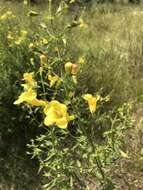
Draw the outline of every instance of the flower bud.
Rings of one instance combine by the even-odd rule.
[[[40,61],[42,65],[46,63],[47,62],[47,58],[43,53],[40,57]]]
[[[74,76],[77,72],[77,64],[72,64],[72,68],[71,72]]]
[[[65,70],[67,73],[71,73],[72,67],[73,64],[71,62],[67,62],[65,65]]]
[[[29,49],[33,49],[34,48],[34,44],[32,43],[29,44]]]

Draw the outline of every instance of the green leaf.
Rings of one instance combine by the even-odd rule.
[[[73,187],[73,178],[74,177],[70,176],[70,187]]]
[[[38,16],[40,14],[37,12],[32,10],[27,14],[32,17],[33,16]]]
[[[123,158],[129,158],[128,154],[124,152],[121,150],[119,150],[120,153]]]

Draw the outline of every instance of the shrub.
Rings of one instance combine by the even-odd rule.
[[[94,87],[92,76],[93,68],[98,65],[93,65],[92,54],[77,58],[74,53],[70,51],[70,44],[71,35],[69,40],[67,33],[72,33],[73,28],[86,28],[87,24],[80,18],[71,21],[69,16],[67,18],[68,24],[62,25],[62,30],[58,26],[58,22],[68,6],[62,1],[56,13],[52,16],[52,7],[49,3],[49,22],[44,22],[40,23],[43,31],[39,34],[35,33],[36,38],[29,37],[29,46],[27,54],[31,61],[31,67],[23,75],[22,92],[14,103],[15,105],[24,104],[24,108],[29,112],[30,120],[34,120],[38,127],[45,129],[36,139],[31,141],[30,147],[32,151],[32,156],[38,158],[40,165],[40,170],[42,170],[43,175],[47,177],[44,187],[46,189],[51,189],[60,187],[60,189],[89,189],[93,182],[92,179],[95,178],[97,186],[104,189],[115,189],[116,185],[109,172],[108,167],[116,165],[121,156],[129,157],[122,149],[122,143],[121,138],[125,129],[133,125],[129,117],[130,105],[124,106],[118,109],[118,105],[112,111],[109,106],[111,97],[109,94],[112,90],[112,86],[108,89],[101,90],[106,80]],[[112,52],[112,59],[117,59],[117,55]],[[31,16],[37,16],[37,12],[30,12]],[[87,78],[87,68],[90,68],[88,74]]]

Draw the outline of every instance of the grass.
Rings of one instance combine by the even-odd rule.
[[[142,26],[143,20],[141,16],[143,14],[142,7],[134,7],[130,6],[120,7],[120,6],[115,9],[115,7],[108,7],[106,11],[102,13],[103,6],[99,7],[100,8],[93,7],[93,11],[92,9],[89,15],[88,13],[84,16],[88,25],[87,29],[78,33],[73,33],[74,44],[79,50],[81,52],[85,51],[88,54],[90,51],[90,57],[92,54],[93,61],[89,56],[90,66],[94,68],[91,70],[93,76],[92,80],[96,81],[93,85],[92,81],[90,84],[93,91],[103,86],[104,86],[106,92],[109,92],[114,89],[116,101],[121,100],[126,100],[130,97],[137,97],[142,89],[142,56],[143,46],[142,33],[143,29]],[[90,72],[90,68],[88,71]]]
[[[143,84],[143,79],[142,75],[143,67],[143,16],[143,6],[119,5],[95,5],[89,10],[78,13],[80,12],[70,12],[67,16],[67,20],[72,17],[81,14],[84,20],[87,24],[87,27],[83,29],[74,29],[68,34],[70,37],[69,54],[70,58],[75,62],[80,56],[84,56],[86,61],[82,71],[82,75],[78,78],[79,84],[78,90],[82,92],[87,91],[87,87],[91,93],[99,90],[104,94],[112,93],[112,103],[110,106],[114,107],[130,100],[142,102]],[[14,144],[7,140],[3,142],[3,146],[0,157],[0,189],[10,189],[39,190],[41,187],[41,179],[36,172],[38,169],[35,162],[29,160],[23,151],[18,151],[24,147],[20,145],[23,140],[16,137],[17,139],[13,139]],[[125,179],[122,179],[118,173],[113,174],[119,185],[119,189],[129,189],[138,190],[143,188],[142,179],[142,148],[140,145],[142,142],[142,127],[141,129],[142,121],[142,103],[138,103],[132,117],[135,120],[133,129],[129,130],[125,137],[124,142],[125,149],[130,155],[134,153],[132,160],[128,161],[123,158],[119,164],[122,171],[122,177],[125,173]],[[41,31],[38,24],[44,21],[47,15],[47,7],[43,6],[33,6],[32,9],[39,12],[41,16],[32,19],[30,26],[26,16],[25,19],[22,14],[24,13],[22,4],[18,3],[5,2],[1,1],[0,4],[0,11],[4,12],[5,10],[12,9],[19,19],[19,28],[38,31],[41,35]],[[10,146],[9,150],[5,151],[5,147]],[[59,27],[62,27],[63,20],[60,20],[61,24]],[[17,149],[15,144],[19,144]],[[46,35],[44,31],[42,35]],[[20,142],[17,143],[18,138]]]

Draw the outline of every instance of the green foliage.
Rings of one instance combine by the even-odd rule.
[[[125,105],[119,109],[114,112],[100,117],[92,123],[92,126],[86,126],[84,121],[78,121],[79,128],[75,130],[76,124],[68,130],[60,130],[56,128],[48,128],[46,133],[42,135],[31,141],[31,143],[28,147],[32,150],[32,156],[38,158],[40,165],[40,169],[45,177],[45,182],[44,189],[51,189],[60,187],[60,189],[90,189],[93,185],[97,188],[102,189],[116,189],[116,185],[114,182],[115,178],[114,173],[120,159],[124,158],[128,158],[127,154],[122,151],[122,139],[126,130],[132,127],[132,122],[130,118],[130,111],[131,105]],[[100,119],[100,127],[102,126],[102,129],[97,127]],[[115,168],[113,172],[111,168]]]

